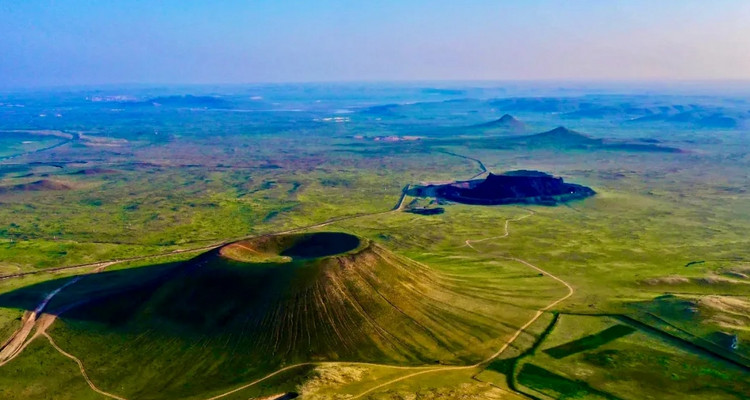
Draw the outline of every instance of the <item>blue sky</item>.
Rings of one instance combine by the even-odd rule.
[[[333,1],[329,0],[287,1],[190,1],[0,0],[0,87],[134,83],[222,83],[439,80],[750,80],[750,0],[593,0],[453,1],[431,0]]]

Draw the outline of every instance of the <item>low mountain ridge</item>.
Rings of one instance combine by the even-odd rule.
[[[655,143],[646,143],[641,139],[636,142],[594,138],[585,134],[561,126],[549,131],[535,134],[511,138],[507,139],[502,145],[506,147],[524,147],[534,149],[579,150],[600,150],[642,152],[673,153],[679,153],[684,152],[680,149]]]
[[[66,182],[49,179],[41,179],[33,182],[8,186],[4,186],[0,187],[0,194],[8,193],[29,192],[54,191],[65,191],[74,189],[73,185]]]

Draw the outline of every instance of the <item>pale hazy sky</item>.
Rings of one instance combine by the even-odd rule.
[[[236,1],[150,0],[110,1],[88,0],[0,0],[0,87],[134,83],[227,83],[340,81],[453,80],[750,80],[750,0],[520,0],[516,1],[428,0],[339,1],[329,0],[254,0]]]

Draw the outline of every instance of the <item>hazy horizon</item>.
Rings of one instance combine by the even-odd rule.
[[[551,0],[452,3],[416,0],[373,4],[352,4],[336,1],[307,2],[227,2],[218,7],[202,2],[165,1],[155,4],[141,0],[117,4],[92,3],[81,0],[34,0],[0,5],[0,53],[0,88],[121,85],[201,85],[224,84],[421,82],[629,82],[670,83],[750,81],[750,3],[738,0],[716,0],[709,6],[700,1],[580,1],[573,3]]]

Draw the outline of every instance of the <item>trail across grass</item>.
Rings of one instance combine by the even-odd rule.
[[[80,359],[66,352],[57,345],[49,334],[43,331],[42,335],[46,337],[51,345],[60,353],[65,356],[75,361],[79,367],[81,373],[83,377],[91,389],[96,392],[105,396],[118,400],[128,400],[124,398],[104,391],[96,387],[94,383],[90,380]]]
[[[394,379],[369,389],[351,398],[358,399],[372,392],[395,383],[417,376],[435,372],[463,370],[477,368],[490,362],[499,356],[530,326],[535,322],[547,311],[570,297],[575,293],[575,289],[569,284],[560,278],[524,260],[513,257],[503,257],[503,258],[519,262],[563,284],[568,290],[567,294],[544,307],[536,312],[532,318],[515,332],[503,345],[498,351],[487,358],[475,364],[464,366],[455,366],[437,367],[427,370],[417,372]],[[509,219],[506,222],[506,234],[508,225]]]

